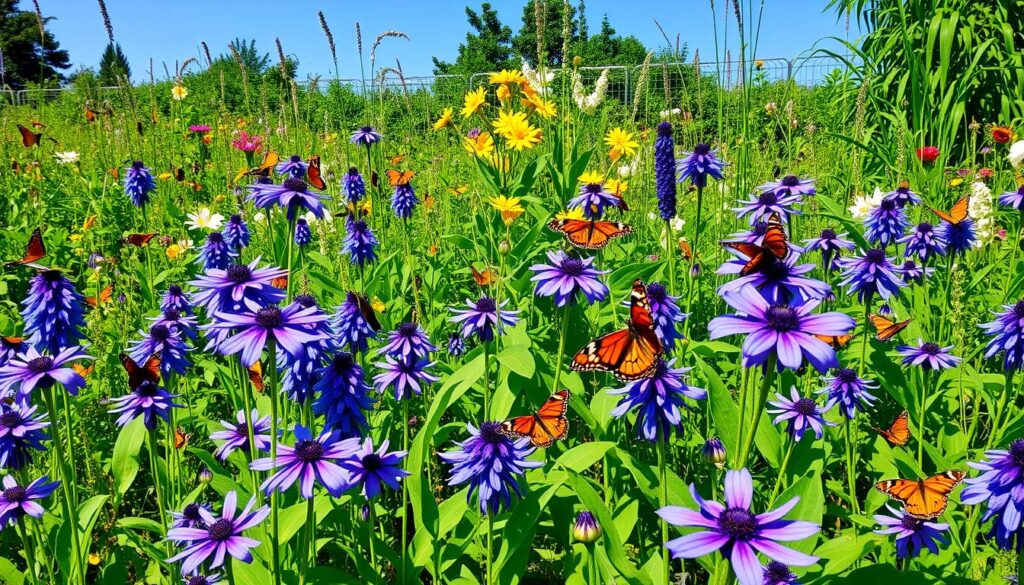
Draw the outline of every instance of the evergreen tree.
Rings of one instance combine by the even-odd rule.
[[[44,17],[44,33],[41,40],[38,18],[34,12],[17,10],[17,0],[0,0],[0,51],[3,63],[1,84],[5,84],[15,89],[22,89],[26,84],[43,82],[52,85],[63,81],[64,77],[60,71],[70,67],[68,51],[60,49],[60,45],[49,31],[45,31],[45,25],[53,17]]]
[[[457,57],[454,63],[443,62],[436,57],[433,58],[435,74],[453,74],[470,75],[474,73],[493,71],[517,67],[512,57],[512,30],[501,22],[497,13],[488,2],[483,2],[479,13],[467,6],[465,10],[468,22],[472,30],[466,34],[466,41],[460,44]]]
[[[123,79],[130,82],[131,74],[130,67],[124,54],[119,44],[109,43],[108,44],[100,60],[98,80],[104,86],[116,86],[120,84]]]

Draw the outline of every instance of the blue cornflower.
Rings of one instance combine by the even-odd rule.
[[[358,294],[350,291],[346,296],[346,300],[339,306],[330,322],[330,326],[334,333],[338,344],[342,347],[347,347],[350,352],[354,353],[365,352],[368,348],[368,339],[376,339],[376,326],[372,326],[368,320],[369,315],[364,315]]]
[[[378,242],[371,229],[364,220],[354,220],[350,218],[346,220],[346,233],[342,246],[342,251],[349,255],[352,264],[361,267],[376,260],[377,256],[376,249]]]
[[[224,239],[234,252],[240,252],[241,248],[248,247],[251,239],[251,235],[247,225],[243,218],[238,214],[233,214],[223,229],[222,232]]]
[[[232,258],[237,255],[226,241],[221,231],[209,233],[197,259],[197,263],[203,265],[204,270],[217,269],[225,269],[232,263]]]
[[[985,351],[985,358],[991,358],[999,353],[1003,353],[1003,367],[1009,371],[1014,371],[1024,369],[1024,299],[1012,305],[1003,305],[1003,313],[997,313],[994,321],[979,325],[990,338],[986,344]]]
[[[465,353],[465,342],[459,333],[454,333],[450,335],[447,347],[449,355],[453,357],[459,357]]]
[[[385,356],[384,361],[373,364],[382,371],[376,375],[373,380],[375,388],[383,394],[389,387],[393,389],[395,400],[399,401],[411,398],[413,394],[420,395],[423,387],[439,380],[429,369],[434,366],[434,362],[429,362],[427,358],[422,358],[409,360],[403,359],[396,360],[390,356]]]
[[[856,293],[860,302],[869,304],[875,293],[885,300],[899,293],[899,289],[907,285],[897,273],[892,259],[887,256],[885,250],[881,248],[867,250],[863,256],[837,260],[843,271],[840,286],[847,287],[848,294]]]
[[[28,294],[23,301],[21,315],[25,323],[24,330],[28,342],[40,350],[46,350],[55,355],[65,348],[76,344],[85,337],[82,328],[86,327],[83,315],[83,297],[63,274],[56,270],[46,270],[30,278]]]
[[[873,518],[883,527],[873,532],[884,535],[896,535],[897,558],[913,558],[919,556],[926,547],[934,554],[939,554],[939,545],[946,546],[949,542],[942,533],[949,529],[949,525],[920,519],[887,505],[892,516],[876,514]]]
[[[136,207],[143,207],[150,201],[150,194],[156,190],[156,184],[150,172],[141,161],[134,161],[126,170],[123,184],[125,193]]]
[[[243,532],[258,525],[268,517],[271,511],[267,505],[253,511],[256,501],[255,496],[251,498],[241,513],[236,518],[237,504],[237,494],[233,489],[225,495],[221,516],[217,517],[207,510],[199,508],[206,528],[176,528],[168,531],[166,539],[184,544],[185,548],[178,554],[166,560],[171,563],[183,560],[182,575],[191,574],[208,559],[213,556],[210,569],[222,566],[227,555],[246,563],[252,563],[253,557],[249,549],[259,546],[260,542],[243,536]]]
[[[948,253],[954,255],[963,255],[975,245],[977,238],[973,220],[969,218],[966,218],[957,223],[953,224],[943,221],[938,228],[939,235],[946,244]]]
[[[824,299],[831,291],[831,286],[824,282],[803,276],[816,268],[815,264],[797,264],[800,254],[794,250],[783,260],[774,258],[767,261],[759,271],[738,278],[719,287],[718,295],[736,292],[748,285],[757,289],[770,302],[783,304],[792,302],[798,304],[810,299]],[[715,273],[719,274],[739,274],[749,261],[745,259],[735,258],[724,263]]]
[[[654,150],[656,189],[660,218],[666,221],[676,216],[677,194],[676,167],[673,136],[673,126],[668,122],[661,122],[658,126],[657,131],[658,137],[655,142]]]
[[[279,174],[301,179],[306,176],[308,164],[302,160],[302,157],[298,155],[292,155],[287,159],[280,161],[275,167],[275,171]]]
[[[155,429],[159,418],[169,423],[170,408],[179,408],[183,406],[172,401],[178,395],[173,395],[163,388],[148,380],[142,382],[128,394],[109,400],[115,406],[108,412],[120,415],[116,422],[123,427],[140,416],[144,417],[144,423],[146,428],[151,431]]]
[[[58,382],[70,395],[77,395],[78,391],[86,386],[85,379],[71,367],[72,362],[95,359],[80,347],[74,346],[65,349],[55,355],[43,355],[33,347],[28,347],[25,353],[11,359],[8,364],[0,368],[0,397],[7,398],[11,395],[10,391],[16,388],[17,392],[14,396],[14,401],[21,405],[29,405],[32,392],[35,388],[48,389]]]
[[[912,204],[921,204],[921,198],[914,192],[910,190],[909,186],[905,184],[901,184],[894,190],[884,195],[883,200],[893,201],[897,207],[902,208]]]
[[[946,245],[944,241],[935,230],[932,224],[927,222],[922,222],[909,234],[897,240],[897,243],[906,244],[905,252],[905,256],[909,257],[916,254],[922,262],[926,262],[934,256],[944,256],[946,252]]]
[[[300,217],[296,219],[294,237],[294,243],[301,248],[310,244],[312,240],[312,233],[310,228],[306,219]]]
[[[931,342],[925,342],[919,338],[917,346],[903,345],[897,347],[897,352],[903,357],[902,364],[910,366],[920,366],[926,370],[935,370],[954,368],[963,360],[949,353],[954,346],[943,347]]]
[[[684,322],[688,315],[682,312],[677,303],[679,297],[674,297],[668,294],[666,287],[661,282],[652,282],[647,285],[647,294],[651,312],[655,325],[655,331],[660,339],[666,351],[671,352],[674,348],[676,340],[680,340],[684,337],[677,329],[678,325]]]
[[[717,180],[721,180],[724,163],[718,159],[716,150],[711,149],[709,145],[701,143],[696,145],[692,152],[684,152],[684,157],[677,161],[677,170],[680,182],[688,179],[696,187],[700,188],[705,187],[709,176]]]
[[[160,307],[161,311],[176,310],[180,314],[190,316],[194,315],[192,301],[189,295],[183,291],[179,285],[171,284],[162,297]]]
[[[806,251],[821,250],[823,265],[825,269],[830,271],[835,268],[835,260],[841,255],[842,251],[850,251],[854,249],[856,245],[846,239],[847,233],[838,233],[832,228],[825,228],[820,233],[818,238],[809,239],[804,241]]]
[[[908,259],[904,261],[901,265],[896,268],[896,272],[909,284],[919,284],[923,283],[926,276],[930,276],[934,272],[935,268],[918,266],[916,262]]]
[[[0,402],[0,468],[21,469],[33,462],[33,451],[43,451],[45,448],[42,442],[51,439],[43,430],[51,424],[45,420],[46,414],[36,415],[37,406],[22,405],[14,404],[10,405]]]
[[[495,300],[484,295],[476,302],[466,299],[467,309],[449,309],[456,315],[449,320],[461,325],[461,336],[466,339],[475,336],[482,342],[493,341],[495,328],[500,336],[505,326],[514,327],[518,320],[518,311],[505,310],[504,306],[508,303],[507,299],[498,305]]]
[[[394,192],[391,201],[391,206],[395,216],[402,219],[406,219],[410,218],[415,207],[419,202],[411,183],[398,184],[394,188]]]
[[[189,316],[183,315],[179,309],[173,308],[168,308],[163,310],[160,316],[149,318],[152,322],[151,327],[157,325],[162,325],[170,329],[180,331],[182,336],[194,341],[199,337],[196,331],[197,323],[197,319],[193,316]]]
[[[17,337],[0,337],[0,367],[7,365],[12,358],[24,353],[27,349],[28,345],[23,338]]]
[[[293,358],[300,356],[310,343],[326,339],[327,335],[312,327],[327,320],[327,316],[314,307],[306,308],[294,304],[281,308],[275,305],[267,305],[256,311],[249,311],[236,314],[224,312],[216,313],[212,322],[203,328],[208,330],[230,332],[227,336],[219,340],[216,350],[223,355],[239,354],[242,363],[248,367],[252,366],[259,358],[269,339],[273,339],[279,347]]]
[[[904,236],[904,232],[911,225],[902,207],[898,206],[895,200],[889,199],[883,199],[879,205],[871,209],[864,221],[866,239],[872,243],[878,243],[883,247],[895,242]]]
[[[999,203],[1018,211],[1024,211],[1024,185],[1021,185],[1017,190],[1003,193],[999,197]]]
[[[250,423],[246,421],[245,410],[238,410],[236,414],[236,424],[222,419],[220,423],[224,430],[212,432],[209,437],[211,441],[223,441],[214,453],[217,458],[225,461],[237,448],[248,454],[250,447],[248,427]],[[249,415],[252,427],[253,444],[258,451],[269,452],[271,448],[271,432],[272,428],[270,416],[260,417],[257,409],[252,409]]]
[[[394,490],[401,489],[400,480],[410,474],[401,467],[401,462],[408,454],[404,451],[388,452],[389,442],[385,439],[375,452],[371,438],[366,438],[359,448],[340,461],[340,465],[348,474],[345,490],[359,488],[363,496],[368,500],[376,498],[382,491],[382,486],[386,486]]]
[[[179,329],[156,323],[150,326],[148,333],[141,332],[144,338],[129,343],[127,354],[137,363],[142,364],[151,356],[156,355],[160,357],[161,363],[161,372],[165,380],[169,379],[171,373],[185,374],[191,364],[186,354],[193,349],[183,338],[183,332]]]
[[[438,349],[430,341],[428,336],[418,324],[413,322],[407,322],[401,324],[397,329],[388,334],[388,341],[379,351],[379,355],[389,355],[397,359],[410,360],[424,358]]]
[[[984,503],[987,508],[981,520],[982,524],[995,517],[991,531],[1000,547],[1006,550],[1013,550],[1016,536],[1016,550],[1020,550],[1024,545],[1021,538],[1021,524],[1024,517],[1024,439],[1014,439],[1007,450],[989,450],[984,453],[987,460],[967,463],[969,466],[982,472],[979,476],[965,480],[967,486],[961,493],[961,502],[965,505],[976,505]]]
[[[194,296],[194,301],[197,305],[205,307],[208,316],[227,311],[236,312],[247,309],[253,311],[259,310],[262,306],[279,302],[285,298],[285,292],[271,284],[274,280],[287,276],[287,271],[274,267],[257,268],[260,258],[258,257],[248,264],[234,264],[225,270],[213,269],[189,283],[200,290]]]
[[[623,396],[618,405],[611,413],[613,417],[624,417],[630,410],[637,409],[636,425],[638,438],[654,442],[667,439],[672,430],[681,431],[681,409],[688,407],[683,399],[687,397],[696,400],[703,400],[708,397],[705,390],[687,385],[682,378],[691,368],[673,368],[675,360],[667,361],[660,359],[650,377],[631,382],[621,389],[609,391],[609,394]]]
[[[586,218],[596,220],[602,217],[606,209],[620,206],[620,199],[613,194],[605,190],[601,183],[586,183],[580,187],[579,195],[571,199],[568,203],[568,208],[580,208],[583,214]]]
[[[297,424],[293,430],[296,442],[294,446],[279,444],[276,459],[269,457],[255,460],[250,464],[250,468],[259,471],[277,470],[259,486],[269,495],[274,491],[286,491],[298,480],[300,484],[300,495],[307,500],[313,497],[313,489],[316,482],[323,485],[331,495],[338,497],[345,489],[348,473],[337,463],[359,448],[360,442],[358,438],[341,439],[331,430],[325,430],[318,436],[314,437],[308,428]]]
[[[748,219],[751,226],[760,221],[766,220],[777,213],[784,222],[791,215],[801,215],[800,211],[796,210],[793,206],[802,203],[802,198],[799,194],[782,191],[768,190],[747,201],[740,201],[741,206],[733,209],[739,219],[749,215]]]
[[[599,270],[593,267],[594,258],[572,258],[560,249],[546,253],[550,264],[534,264],[529,269],[535,273],[530,280],[536,282],[535,295],[543,297],[554,297],[555,306],[561,307],[575,303],[581,292],[590,306],[591,305],[606,298],[609,292],[608,287],[600,280],[600,276],[609,272]]]
[[[21,517],[27,515],[37,519],[42,518],[45,510],[37,501],[49,498],[61,483],[59,482],[50,482],[48,476],[43,476],[35,480],[26,486],[19,485],[13,475],[8,475],[3,478],[3,489],[0,493],[0,528],[5,528],[10,524],[16,524]]]
[[[363,126],[351,134],[350,143],[367,147],[368,148],[382,139],[382,135],[372,126]]]
[[[795,175],[787,175],[777,181],[771,181],[757,187],[757,191],[762,192],[773,192],[780,196],[785,194],[796,195],[801,197],[805,195],[816,195],[816,190],[814,184],[816,180],[811,178],[802,179]]]
[[[827,413],[834,405],[840,405],[840,410],[849,419],[853,419],[858,409],[863,410],[872,406],[877,398],[868,391],[879,387],[875,383],[860,378],[856,371],[849,368],[843,368],[836,371],[834,376],[825,379],[827,386],[817,393],[828,395],[828,401],[823,410]]]
[[[364,371],[355,360],[351,353],[340,351],[333,355],[328,364],[319,370],[319,379],[315,385],[314,390],[320,393],[314,405],[314,414],[325,416],[325,426],[334,429],[342,439],[364,435],[368,427],[365,413],[371,409],[374,401],[369,395],[369,387],[365,381]]]
[[[366,190],[364,179],[355,166],[349,168],[348,172],[342,177],[342,191],[346,196],[350,203],[357,203],[365,196]]]
[[[822,439],[825,426],[835,426],[824,419],[824,415],[830,407],[822,409],[811,397],[801,397],[796,387],[792,386],[789,398],[777,393],[775,401],[769,401],[768,413],[777,415],[774,420],[774,424],[787,423],[788,432],[798,443],[806,431],[813,431],[817,439]]]
[[[319,219],[324,219],[325,213],[322,201],[330,198],[323,194],[310,191],[307,183],[303,179],[292,176],[279,185],[271,183],[270,184],[254,183],[249,186],[250,192],[246,200],[253,202],[259,208],[270,209],[276,205],[286,209],[288,221],[295,219],[300,209],[311,212]]]

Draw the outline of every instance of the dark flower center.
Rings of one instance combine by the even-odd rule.
[[[776,193],[773,191],[765,191],[760,195],[758,199],[758,203],[763,206],[768,206],[776,204],[778,200]]]
[[[295,297],[294,301],[304,308],[308,308],[312,307],[317,306],[317,302],[315,298],[311,295],[307,294],[302,294]]]
[[[182,517],[187,520],[194,522],[198,522],[202,521],[202,517],[199,513],[200,507],[198,504],[193,503],[187,505],[183,510]]]
[[[567,275],[575,277],[580,276],[583,272],[584,267],[583,262],[579,259],[570,257],[562,261],[561,266],[563,272]]]
[[[1018,188],[1017,193],[1019,195],[1024,196],[1024,185],[1022,185]]]
[[[53,361],[51,357],[45,356],[40,356],[42,357],[35,358],[28,362],[27,367],[28,370],[35,374],[49,372],[53,366]]]
[[[181,313],[178,309],[174,308],[169,308],[163,312],[164,319],[168,321],[177,321],[181,318]]]
[[[752,234],[756,236],[760,236],[764,235],[767,231],[768,223],[762,221],[758,221],[753,225],[752,230]]]
[[[194,576],[188,580],[186,585],[209,585],[209,582],[205,576]]]
[[[1024,300],[1022,300],[1017,302],[1014,306],[1013,311],[1014,314],[1017,318],[1024,319]]]
[[[839,370],[836,376],[838,380],[844,384],[851,384],[857,381],[858,377],[857,373],[853,370],[848,368],[844,368]]]
[[[27,490],[21,486],[16,486],[5,489],[3,493],[5,500],[9,502],[22,502],[26,500],[27,494]]]
[[[307,186],[306,182],[301,179],[294,177],[290,177],[284,181],[282,185],[287,191],[304,192],[307,190]]]
[[[603,191],[603,186],[599,183],[587,183],[584,188],[585,192],[590,194],[595,195]]]
[[[207,237],[207,242],[215,244],[224,244],[224,239],[222,232],[211,232]]]
[[[664,285],[659,282],[653,282],[647,285],[647,294],[650,301],[654,303],[661,303],[667,300],[667,291]]]
[[[371,126],[364,126],[360,129],[362,133],[370,133],[374,132],[374,128]]]
[[[765,568],[764,576],[767,583],[787,582],[793,578],[793,574],[786,565],[778,561],[770,561]]]
[[[781,181],[781,185],[788,187],[793,187],[799,185],[799,178],[794,175],[786,175]]]
[[[158,393],[158,388],[156,384],[152,382],[148,381],[144,381],[136,388],[135,392],[138,396],[145,397],[155,397]]]
[[[801,415],[806,416],[814,416],[817,410],[817,406],[813,399],[807,398],[802,398],[794,404],[793,409]]]
[[[232,521],[228,519],[223,518],[218,520],[208,527],[208,532],[210,539],[221,542],[227,540],[233,536],[234,532],[234,526]]]
[[[779,281],[789,276],[789,266],[784,260],[774,259],[763,268],[762,273],[768,281]]]
[[[238,225],[242,223],[242,219],[240,215],[238,214],[233,214],[230,218],[230,223],[233,224]]]
[[[480,427],[480,438],[485,442],[494,445],[500,443],[505,439],[501,432],[501,424],[497,422],[485,422]]]
[[[897,207],[896,201],[891,199],[883,199],[880,205],[880,209],[883,211],[890,211],[888,212],[894,211]]]
[[[778,332],[787,332],[799,328],[800,320],[795,310],[790,307],[782,305],[771,305],[765,312],[765,319],[769,327]]]
[[[663,137],[668,136],[672,136],[673,130],[671,123],[667,122],[661,122],[657,127],[657,131],[658,135]]]
[[[243,284],[252,280],[252,273],[248,266],[240,264],[230,266],[227,270],[227,276],[230,281],[235,284]]]
[[[833,240],[837,238],[837,233],[832,228],[826,228],[822,230],[820,237],[822,239],[829,240]]]
[[[938,354],[941,349],[937,344],[929,342],[922,345],[921,350],[926,353],[933,356]]]
[[[909,194],[909,187],[901,186],[894,190],[901,195],[905,196]]]
[[[402,323],[398,328],[399,334],[403,337],[409,338],[414,337],[417,333],[419,328],[417,324],[410,322]]]
[[[905,529],[915,531],[920,527],[921,521],[918,519],[908,514],[904,514],[901,520],[901,524]]]
[[[917,267],[915,262],[911,260],[906,260],[903,265],[903,269],[906,271],[914,271],[918,268]]]
[[[157,341],[165,341],[169,338],[170,332],[167,326],[160,324],[154,324],[150,329],[150,334],[153,339]]]
[[[357,168],[353,166],[348,169],[348,175],[351,177],[355,177],[359,175],[359,172]]]
[[[872,264],[882,264],[886,259],[886,255],[884,250],[876,248],[867,251],[864,258],[868,262]]]
[[[168,288],[168,294],[172,296],[178,296],[182,295],[182,288],[178,285],[170,285]]]
[[[295,455],[302,461],[306,463],[312,463],[321,460],[324,453],[324,448],[322,444],[316,441],[309,440],[299,442],[295,449]]]
[[[298,226],[302,226],[303,227],[307,226],[307,222],[306,219],[302,218],[297,218],[296,222]]]
[[[332,366],[336,373],[341,374],[347,373],[355,363],[352,354],[345,352],[340,352],[333,357]]]
[[[135,160],[132,164],[132,168],[137,171],[142,170],[144,167],[144,163],[141,161]]]
[[[933,225],[927,222],[923,222],[918,225],[917,230],[922,235],[931,233],[933,230]]]
[[[283,323],[283,319],[281,311],[277,306],[268,306],[261,309],[256,313],[255,322],[261,327],[265,329],[272,329],[279,328]]]
[[[58,270],[47,270],[42,273],[43,279],[47,282],[52,284],[61,281],[63,277],[62,273]]]
[[[693,151],[694,154],[700,156],[707,156],[711,151],[711,147],[707,144],[701,143],[696,145]]]
[[[380,456],[374,453],[370,453],[362,458],[362,465],[365,470],[369,472],[375,472],[383,466],[383,462]]]
[[[11,428],[19,426],[23,421],[21,414],[15,410],[9,410],[0,415],[0,427]]]
[[[757,528],[757,521],[755,517],[750,511],[740,508],[729,508],[722,513],[718,520],[719,527],[734,539],[744,541],[748,540],[755,535]]]
[[[482,297],[477,301],[476,306],[476,311],[484,313],[494,313],[496,310],[496,304],[493,298],[487,297]]]
[[[298,155],[292,155],[290,158],[290,162],[293,163],[300,163],[302,160],[300,156]]]
[[[1015,464],[1019,466],[1024,466],[1024,439],[1017,439],[1012,441],[1009,447],[1009,454]]]
[[[358,234],[363,233],[368,231],[367,224],[364,220],[357,220],[352,223],[352,231]]]

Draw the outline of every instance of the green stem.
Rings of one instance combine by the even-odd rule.
[[[670,220],[665,220],[665,231],[666,235],[665,242],[665,250],[668,268],[668,278],[671,292],[675,294],[676,288],[676,273],[674,267],[674,259],[672,229],[670,224]]]
[[[489,406],[490,402],[491,387],[489,378],[490,372],[490,363],[491,359],[490,352],[490,348],[491,342],[485,342],[484,345],[485,370],[484,375],[485,384],[483,406],[483,420],[489,420],[490,412]]]
[[[56,402],[54,394],[54,386],[52,385],[44,392],[48,410],[51,414],[51,427],[55,438],[52,442],[61,476],[61,486],[64,493],[63,504],[64,522],[70,523],[72,539],[72,552],[75,558],[71,564],[71,582],[84,582],[84,572],[81,563],[82,557],[77,518],[75,512],[77,507],[74,502],[72,487],[69,480],[73,476],[68,470],[68,464],[63,449],[63,442],[58,433],[56,415]]]
[[[26,554],[26,567],[29,573],[31,581],[34,585],[38,583],[36,568],[36,562],[37,558],[32,541],[28,534],[24,518],[24,515],[19,515],[17,519],[18,532],[21,538]]]
[[[751,451],[762,415],[769,391],[776,376],[776,368],[777,356],[772,354],[765,366],[765,370],[755,407],[752,413],[753,418],[748,435],[746,437],[738,460],[736,469],[740,469],[744,468]]]
[[[786,475],[790,459],[796,444],[796,440],[790,440],[780,469],[769,500],[769,508],[773,507]]]
[[[159,524],[162,530],[162,534],[166,536],[166,532],[163,532],[167,516],[162,484],[158,471],[159,467],[157,457],[157,434],[155,430],[149,431],[148,451],[150,463],[150,467],[156,492],[156,497],[160,517]],[[165,553],[170,558],[170,542],[165,540]]]
[[[918,452],[917,457],[919,466],[923,471],[923,449],[926,417],[927,405],[927,392],[926,387],[928,375],[923,370],[921,374],[920,399],[919,426],[918,427],[919,436],[917,437],[918,447]]]
[[[845,424],[845,435],[847,462],[847,468],[846,472],[847,476],[848,488],[852,511],[856,514],[859,514],[859,503],[856,491],[856,477],[854,472],[856,460],[856,445],[852,436],[854,423],[852,419],[848,419]]]
[[[315,566],[315,499],[310,497],[307,501],[306,520],[306,550],[301,563],[302,568],[300,572],[300,584],[305,585],[309,567]]]
[[[288,220],[287,253],[286,263],[287,269],[286,302],[290,303],[292,299],[293,282],[296,279],[292,273],[293,249],[295,234],[295,227],[296,221],[294,217]]]
[[[552,392],[553,394],[559,391],[559,384],[563,362],[566,338],[569,320],[568,307],[562,316],[562,322],[560,326],[558,351],[556,355],[556,361]]]
[[[598,574],[598,564],[596,554],[596,547],[593,543],[587,546],[588,553],[589,577],[588,585],[599,585]]]
[[[485,556],[485,585],[492,585],[494,582],[491,575],[492,567],[493,539],[493,515],[488,512],[487,517],[486,551]]]
[[[409,506],[408,501],[409,497],[407,483],[408,482],[402,481],[402,521],[401,548],[402,552],[400,573],[401,577],[400,583],[404,585],[406,582],[406,573],[408,549],[408,528]],[[403,419],[402,423],[403,433],[403,451],[409,453],[410,434],[409,423],[410,416],[409,409],[410,396],[406,400],[402,400],[402,407]]]
[[[376,515],[374,505],[372,501],[368,501],[366,504],[369,510],[369,524],[368,537],[370,560],[375,576],[380,576],[380,571],[377,564],[377,557],[375,553],[375,543],[374,543],[376,532]]]
[[[657,462],[658,466],[660,487],[659,494],[659,503],[661,508],[665,508],[668,504],[668,491],[667,470],[666,449],[667,439],[657,442]],[[662,582],[666,585],[670,584],[671,560],[670,552],[667,547],[662,546]],[[669,539],[669,530],[667,521],[662,517],[660,521],[661,531],[661,540],[662,544],[666,543]]]
[[[278,374],[276,364],[276,340],[273,336],[269,336],[267,342],[267,349],[268,355],[267,362],[270,374],[270,380],[267,390],[267,395],[270,399],[271,405],[271,459],[276,467],[277,461],[278,439],[279,430],[278,411]],[[278,490],[273,490],[270,495],[271,505],[271,541],[274,581],[275,585],[281,585],[281,570],[279,538],[279,528],[278,509],[279,505]]]

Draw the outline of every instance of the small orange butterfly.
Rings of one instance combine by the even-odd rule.
[[[99,294],[97,297],[87,296],[84,297],[85,300],[91,307],[96,308],[103,303],[109,302],[112,296],[113,289],[113,285],[107,285]]]
[[[265,389],[265,383],[263,378],[262,365],[260,361],[257,361],[247,369],[248,377],[253,386],[257,391],[262,393]]]
[[[905,446],[908,442],[911,436],[909,425],[909,417],[908,412],[904,409],[892,424],[888,430],[873,428],[873,430],[881,435],[891,444],[897,446]]]
[[[288,282],[288,275],[278,277],[272,279],[271,284],[273,286],[280,289],[286,289]]]
[[[969,206],[970,195],[966,195],[955,203],[949,213],[932,208],[928,208],[942,220],[950,224],[956,225],[967,219]]]
[[[389,184],[393,187],[404,185],[408,185],[417,172],[412,171],[401,171],[390,169],[385,172],[389,182]]]
[[[545,448],[566,437],[568,433],[568,420],[565,416],[567,409],[570,392],[566,389],[552,395],[548,399],[535,414],[516,417],[503,422],[501,428],[503,434],[514,439],[529,437],[534,446]]]
[[[40,229],[36,228],[31,235],[27,244],[25,252],[20,260],[8,262],[4,265],[10,267],[20,265],[41,269],[44,268],[35,263],[46,256],[46,249],[42,238]]]
[[[896,335],[907,327],[912,320],[911,318],[901,322],[895,322],[885,317],[875,314],[871,314],[870,319],[877,332],[876,338],[880,341],[886,342],[890,340]]]
[[[80,364],[74,363],[71,368],[82,377],[85,378],[89,376],[93,372],[95,368],[95,363],[93,363],[88,366],[81,366]]]
[[[483,272],[478,271],[474,265],[470,266],[473,278],[478,286],[489,286],[498,281],[498,273],[491,267],[486,267]]]
[[[586,249],[603,249],[612,239],[631,234],[633,229],[627,224],[616,221],[599,221],[567,218],[553,220],[547,225],[550,230],[563,234],[574,247]]]
[[[965,472],[953,470],[934,475],[926,479],[916,480],[899,479],[882,481],[876,484],[876,488],[890,497],[903,503],[905,512],[916,519],[929,520],[936,518],[942,514],[948,505],[948,499],[951,492],[966,476]]]
[[[320,156],[316,156],[309,157],[308,162],[306,181],[312,186],[320,190],[325,190],[327,186],[321,175],[321,161]]]
[[[181,426],[177,426],[175,430],[174,447],[177,450],[181,450],[187,446],[193,434],[193,432],[185,433]]]
[[[843,349],[848,346],[850,342],[853,338],[855,334],[849,334],[847,335],[839,335],[835,336],[831,335],[815,335],[816,338],[826,343],[836,350]]]

